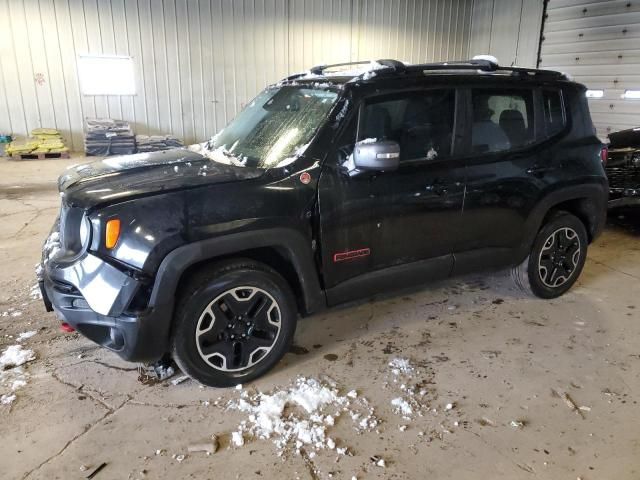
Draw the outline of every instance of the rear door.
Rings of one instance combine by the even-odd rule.
[[[542,137],[542,117],[540,113],[540,91],[533,87],[482,87],[466,89],[467,110],[470,121],[467,126],[467,146],[469,153],[467,164],[467,187],[464,205],[464,226],[456,252],[456,271],[466,271],[483,262],[496,265],[509,262],[514,250],[523,239],[525,221],[545,186],[546,168],[539,154],[539,141]]]

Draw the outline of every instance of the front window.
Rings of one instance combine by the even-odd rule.
[[[205,145],[205,154],[213,160],[230,164],[260,168],[283,167],[293,162],[303,152],[318,128],[322,123],[337,100],[338,93],[329,89],[297,86],[270,87],[261,93],[223,130]]]
[[[374,97],[367,101],[361,115],[358,141],[385,140],[394,140],[400,145],[401,161],[422,159],[433,160],[451,157],[454,125],[455,93],[454,89],[433,89]]]

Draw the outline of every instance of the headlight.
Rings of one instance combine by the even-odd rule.
[[[88,246],[91,239],[91,223],[89,219],[84,215],[80,224],[79,235],[81,244],[84,249]]]

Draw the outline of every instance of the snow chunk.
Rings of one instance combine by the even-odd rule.
[[[241,431],[236,431],[232,432],[232,442],[234,446],[238,447],[242,447],[244,444],[244,439],[243,435]]]
[[[10,406],[16,399],[16,391],[26,386],[28,377],[21,367],[24,363],[35,359],[35,355],[33,351],[24,349],[21,345],[14,345],[7,348],[0,357],[0,404]]]
[[[43,247],[44,257],[44,262],[45,264],[50,260],[56,256],[61,250],[60,235],[58,231],[53,231],[47,238]]]
[[[19,334],[16,340],[19,342],[21,342],[34,336],[35,334],[36,336],[37,331],[33,330],[34,331],[29,331]]]
[[[499,63],[498,59],[494,56],[487,54],[478,54],[473,57],[472,60],[481,60],[488,61],[497,65],[499,65]]]
[[[414,373],[415,369],[411,364],[409,360],[405,358],[394,358],[387,364],[391,367],[393,375],[398,375],[402,374],[406,375],[410,375]]]
[[[29,297],[33,300],[41,300],[42,298],[42,294],[38,282],[31,287],[30,288],[29,293]],[[38,277],[38,268],[42,268],[41,264],[37,264],[36,267],[36,274]]]
[[[398,397],[391,400],[391,403],[395,410],[405,416],[408,416],[412,415],[413,411],[411,407],[408,402],[401,397]]]
[[[21,345],[13,345],[5,349],[0,357],[0,370],[4,370],[10,368],[20,366],[35,359],[35,355],[33,351],[28,349],[24,349]]]
[[[229,165],[244,167],[247,159],[241,156],[234,155],[233,151],[235,144],[228,149],[225,144],[214,149],[208,149],[207,143],[201,152],[197,152],[202,155],[218,163]]]
[[[278,168],[284,167],[292,163],[302,156],[307,149],[310,144],[310,141],[309,143],[296,147],[295,152],[294,150],[293,156],[288,157],[280,161],[275,167]]]

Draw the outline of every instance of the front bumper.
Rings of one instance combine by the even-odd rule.
[[[640,206],[640,185],[638,188],[630,189],[625,189],[622,191],[615,190],[610,192],[610,195],[608,203],[608,208],[614,208],[630,206]]]
[[[73,327],[89,339],[115,352],[125,360],[143,362],[150,362],[159,359],[168,349],[168,339],[170,320],[172,309],[159,305],[154,308],[132,311],[130,307],[134,298],[144,287],[142,283],[128,274],[90,253],[84,253],[82,257],[68,262],[63,259],[49,259],[44,265],[40,282],[44,303],[49,312],[52,308],[59,318]]]

